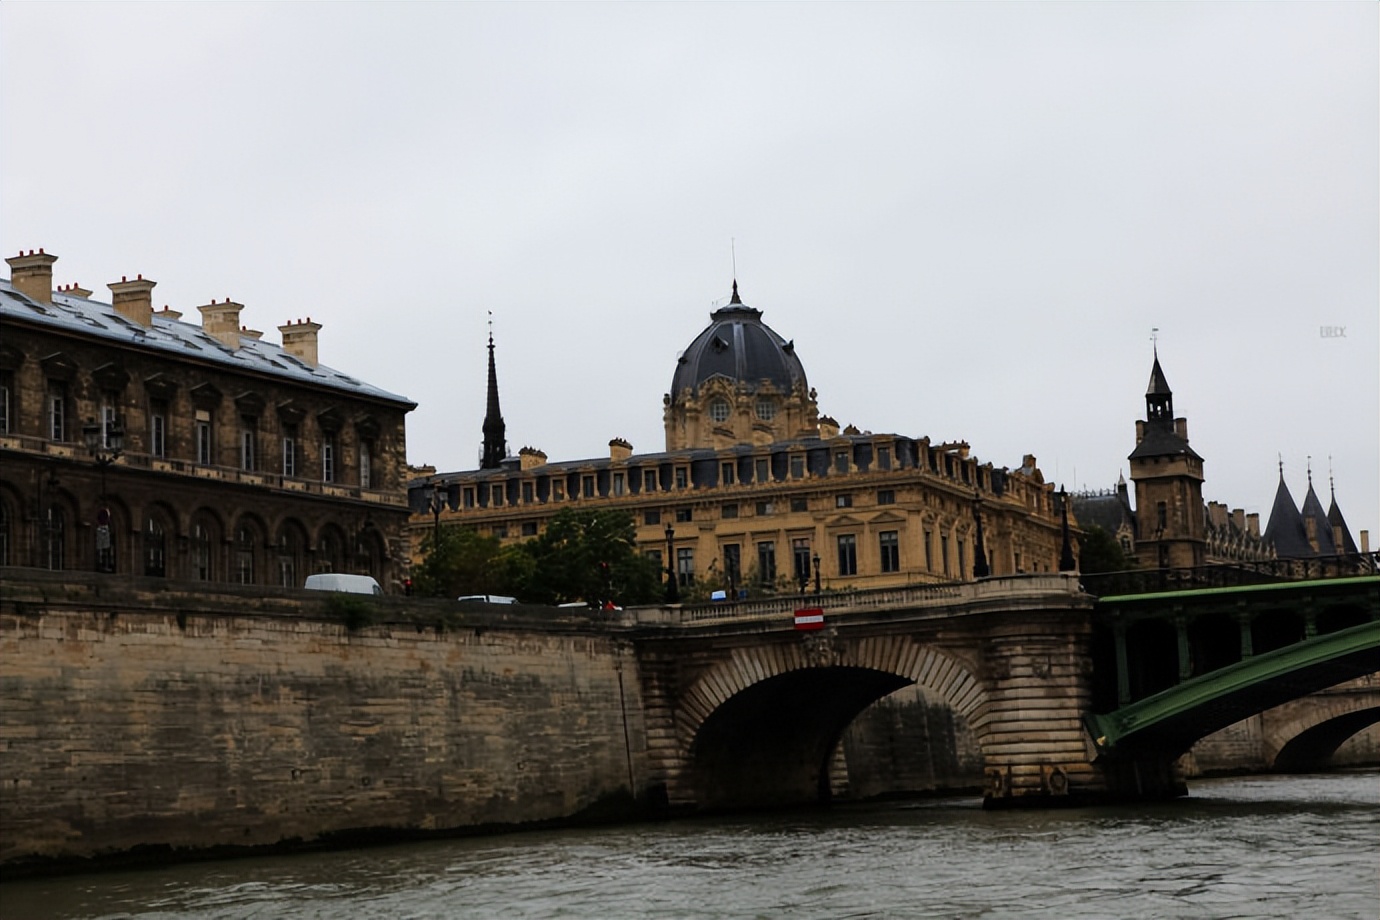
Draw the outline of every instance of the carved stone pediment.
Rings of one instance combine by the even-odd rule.
[[[305,410],[290,400],[279,404],[276,410],[283,425],[290,426],[300,425],[305,416]]]
[[[363,439],[376,439],[379,435],[381,430],[381,426],[376,417],[372,415],[364,415],[357,418],[354,423],[355,429]]]
[[[145,391],[153,398],[163,400],[171,400],[175,395],[179,385],[176,380],[165,374],[160,373],[145,379],[144,384]]]
[[[317,421],[318,425],[323,432],[330,434],[336,434],[341,430],[344,424],[344,419],[338,408],[332,407],[323,411],[317,415]]]
[[[111,362],[98,367],[92,374],[94,380],[102,391],[115,393],[122,392],[129,382],[129,375],[122,365]]]
[[[16,370],[23,364],[25,356],[22,351],[7,343],[0,343],[0,369],[9,370]]]
[[[189,391],[193,404],[197,407],[203,409],[213,409],[218,408],[222,400],[223,395],[220,390],[207,381],[195,387]]]
[[[256,392],[247,391],[235,397],[235,403],[238,411],[243,415],[257,418],[261,415],[266,404],[264,398]]]
[[[51,379],[63,381],[70,381],[75,378],[78,368],[76,362],[63,352],[56,352],[40,360],[45,376]]]

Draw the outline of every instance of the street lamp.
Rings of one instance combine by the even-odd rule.
[[[985,550],[985,543],[981,511],[981,495],[975,490],[973,501],[973,511],[975,519],[975,547],[973,573],[974,579],[979,579],[989,577],[991,573]]]
[[[814,575],[814,592],[816,596],[821,595],[820,568],[820,557],[817,551],[812,556]]]
[[[665,528],[667,567],[667,586],[665,595],[667,603],[678,603],[680,599],[674,565],[674,528],[669,521]]]
[[[98,465],[101,474],[100,507],[97,512],[96,547],[98,555],[98,567],[100,571],[110,572],[114,570],[110,529],[110,511],[105,505],[107,496],[106,485],[106,469],[123,454],[124,427],[114,418],[105,419],[100,423],[89,417],[82,429],[86,449]]]
[[[809,565],[807,561],[804,566],[799,568],[796,573],[799,584],[799,589],[802,596],[806,593],[809,581]]]
[[[433,516],[433,551],[439,550],[439,520],[441,512],[445,505],[445,493],[438,482],[431,481],[428,499],[428,508]]]

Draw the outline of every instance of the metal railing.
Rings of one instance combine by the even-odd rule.
[[[1280,559],[1257,562],[1242,562],[1194,567],[1145,569],[1083,574],[1081,580],[1086,592],[1100,597],[1120,595],[1146,594],[1217,587],[1233,587],[1371,575],[1380,571],[1380,554],[1374,552],[1336,555],[1297,559]]]

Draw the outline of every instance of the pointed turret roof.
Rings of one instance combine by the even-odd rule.
[[[1335,494],[1335,486],[1330,480],[1330,487],[1331,497],[1330,506],[1327,513],[1327,520],[1334,532],[1340,529],[1341,545],[1335,545],[1335,550],[1340,553],[1353,554],[1359,553],[1359,549],[1352,536],[1336,501]],[[1334,538],[1334,546],[1336,542]]]
[[[1147,396],[1172,396],[1172,392],[1168,384],[1159,362],[1156,349],[1149,383],[1146,394]]]
[[[486,414],[483,424],[483,442],[480,469],[498,469],[507,455],[506,428],[500,409],[495,359],[495,348],[491,329],[488,341],[488,381]]]
[[[1265,543],[1273,543],[1278,558],[1299,558],[1313,555],[1313,550],[1308,541],[1303,519],[1284,480],[1281,466],[1279,483],[1263,539]]]
[[[1301,512],[1301,517],[1307,534],[1310,521],[1317,545],[1317,554],[1328,556],[1336,554],[1330,523],[1312,483],[1310,470],[1308,480],[1308,488]]]

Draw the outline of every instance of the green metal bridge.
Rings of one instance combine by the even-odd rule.
[[[1103,711],[1085,715],[1085,724],[1100,754],[1136,756],[1141,753],[1177,756],[1202,737],[1269,708],[1369,674],[1380,672],[1380,576],[1370,575],[1298,582],[1102,597],[1097,608],[1103,643],[1098,670],[1105,675],[1114,661],[1116,681],[1115,705],[1104,678]],[[1359,728],[1380,718],[1378,713],[1357,718]]]

